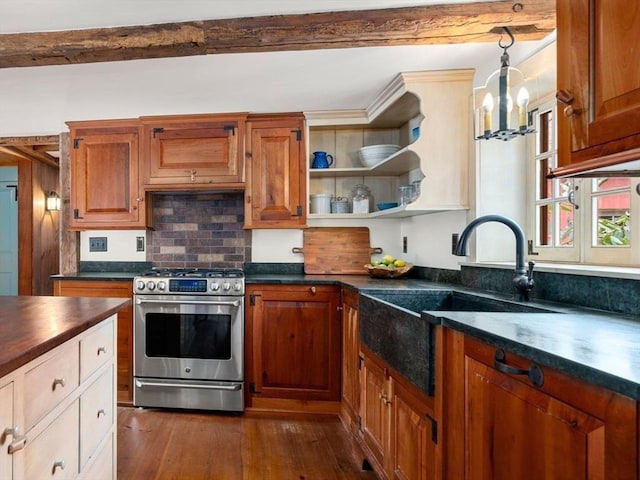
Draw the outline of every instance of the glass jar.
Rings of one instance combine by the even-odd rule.
[[[413,196],[412,201],[414,201],[420,196],[421,190],[421,184],[422,180],[416,180],[411,183],[413,187]]]
[[[370,201],[371,197],[369,189],[365,184],[359,184],[355,185],[352,191],[352,213],[366,214],[370,212]]]
[[[399,188],[399,202],[401,206],[405,206],[412,202],[414,198],[413,196],[414,188],[410,183],[406,185],[401,185]]]

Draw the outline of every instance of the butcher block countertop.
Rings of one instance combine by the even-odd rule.
[[[85,298],[42,296],[0,296],[0,378],[111,316],[130,304],[131,300],[119,298]]]

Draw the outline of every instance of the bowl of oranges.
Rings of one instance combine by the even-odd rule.
[[[370,276],[376,278],[398,278],[404,276],[410,271],[413,265],[391,255],[386,255],[379,260],[374,260],[369,264],[364,265],[364,267]]]

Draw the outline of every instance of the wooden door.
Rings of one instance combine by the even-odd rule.
[[[508,375],[497,370],[487,361],[495,349],[465,340],[466,363],[465,386],[465,479],[477,479],[510,480],[516,478],[521,480],[608,479],[635,479],[637,474],[635,458],[637,452],[635,400],[590,386],[581,387],[549,369],[544,369],[544,383],[542,388],[534,387],[525,376]],[[507,354],[507,363],[515,368],[526,369],[531,363]]]
[[[359,333],[358,310],[358,291],[347,288],[343,288],[342,307],[342,404],[341,406],[343,421],[355,431],[359,412],[360,389],[359,366],[360,361],[359,352]]]
[[[391,381],[388,370],[380,364],[374,361],[370,355],[365,355],[362,364],[362,388],[360,410],[361,408],[361,435],[365,446],[370,452],[379,470],[386,470],[386,461],[388,457],[389,446],[392,391]]]
[[[113,120],[114,127],[81,127],[71,123],[71,193],[70,228],[143,228],[147,226],[144,199],[139,182],[139,133],[137,125],[119,125]]]
[[[339,290],[335,287],[321,286],[300,286],[288,285],[255,288],[249,291],[249,309],[252,342],[251,389],[254,394],[264,397],[291,399],[340,401],[340,367],[341,363],[340,342]]]
[[[562,166],[617,154],[621,160],[636,159],[640,153],[640,50],[636,47],[640,42],[640,6],[625,0],[598,1],[594,0],[567,0],[557,2],[558,42],[558,97],[563,103],[559,117],[560,154],[558,163]]]
[[[132,405],[133,399],[133,306],[131,305],[118,312],[117,333],[117,400],[120,405]],[[54,280],[54,295],[61,296],[102,297],[133,298],[133,286],[131,281],[106,281]]]
[[[247,184],[245,198],[245,228],[299,228],[306,225],[306,162],[304,158],[304,143],[303,139],[304,125],[303,116],[291,116],[253,118],[248,123],[247,146]]]
[[[435,451],[437,439],[437,429],[432,409],[427,406],[427,402],[409,388],[404,387],[400,381],[394,381],[392,403],[392,426],[390,448],[391,470],[391,478],[398,480],[434,480],[436,475],[436,466]]]
[[[242,186],[244,181],[242,163],[243,156],[244,116],[195,115],[193,116],[147,117],[142,119],[144,124],[145,162],[144,184],[148,187],[201,187],[212,184],[226,184]]]

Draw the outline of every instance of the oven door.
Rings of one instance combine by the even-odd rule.
[[[218,381],[242,381],[244,377],[244,336],[243,297],[219,297],[156,295],[136,295],[134,317],[134,376],[173,379],[209,380]]]

